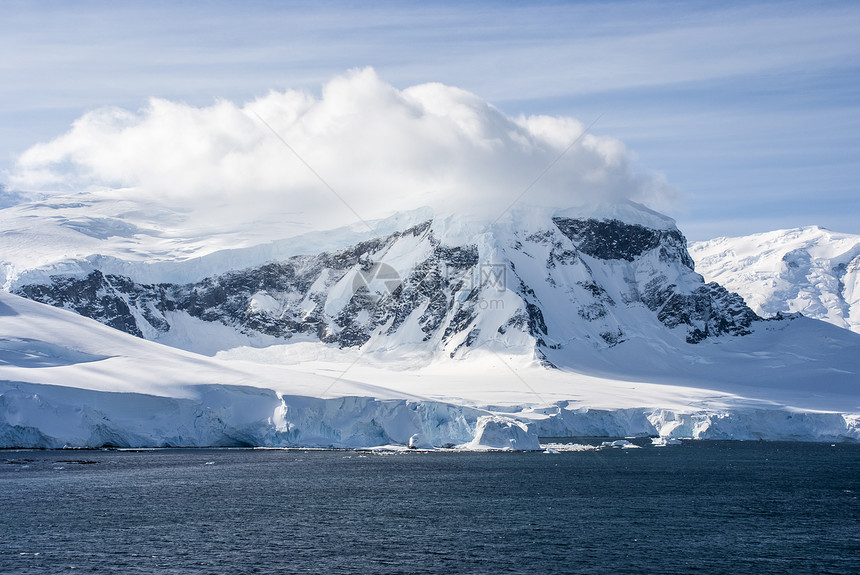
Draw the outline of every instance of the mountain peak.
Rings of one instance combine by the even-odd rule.
[[[556,210],[553,216],[573,219],[616,220],[628,224],[633,224],[656,230],[672,230],[677,229],[675,220],[643,205],[629,200],[614,202],[597,202],[564,209]]]

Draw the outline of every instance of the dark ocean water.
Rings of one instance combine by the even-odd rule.
[[[860,445],[747,442],[685,442],[682,446],[566,453],[413,453],[381,455],[325,451],[169,450],[134,452],[82,451],[0,451],[0,573],[304,573],[756,573],[860,573]]]

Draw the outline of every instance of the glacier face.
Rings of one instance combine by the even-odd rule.
[[[718,282],[728,289],[741,295],[755,312],[764,316],[796,312],[860,333],[860,236],[833,232],[819,227],[806,227],[731,238],[725,237],[691,244],[690,253],[696,261],[697,270],[710,280]]]
[[[280,396],[268,389],[211,385],[197,387],[198,397],[193,399],[75,389],[28,383],[0,382],[0,448],[20,447],[43,448],[81,447],[255,447],[368,448],[378,446],[406,446],[413,435],[419,434],[427,447],[453,447],[473,441],[482,426],[478,425],[481,417],[489,417],[486,412],[465,406],[428,401],[387,400],[355,396],[327,399],[299,396]],[[521,449],[537,448],[537,436],[524,425],[503,417],[509,426],[498,435],[510,441],[501,447]]]
[[[557,406],[536,412],[495,413],[465,405],[432,401],[386,400],[354,396],[326,399],[302,396],[278,396],[272,390],[212,385],[199,387],[196,399],[86,390],[47,385],[0,381],[0,448],[252,447],[375,448],[438,448],[522,450],[541,450],[539,437],[646,437],[710,439],[809,441],[860,441],[860,417],[842,414],[799,412],[774,408],[685,411],[648,408],[601,410]]]

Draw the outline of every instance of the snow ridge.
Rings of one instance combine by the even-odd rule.
[[[699,271],[710,281],[715,281],[740,294],[755,312],[764,316],[796,312],[860,333],[860,236],[838,233],[815,226],[730,238],[725,237],[691,244],[690,250]]]

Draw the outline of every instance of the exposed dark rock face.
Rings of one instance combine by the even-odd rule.
[[[748,335],[753,321],[761,319],[748,308],[741,297],[712,282],[702,286],[691,294],[681,294],[665,290],[653,293],[647,299],[646,304],[651,310],[656,312],[658,320],[670,328],[680,325],[691,326],[686,338],[688,343],[697,343],[711,336],[728,335]]]
[[[753,321],[761,319],[748,308],[740,296],[729,292],[714,282],[706,286],[703,282],[690,293],[685,293],[664,274],[656,271],[644,285],[634,285],[633,296],[625,302],[634,304],[637,299],[657,314],[657,319],[669,328],[684,326],[688,327],[687,343],[697,343],[710,336],[748,334]],[[579,251],[598,260],[620,260],[632,262],[650,252],[656,251],[658,262],[676,264],[692,272],[695,265],[686,248],[686,240],[679,230],[658,230],[614,220],[553,218],[554,223]],[[580,308],[579,313],[584,320],[595,320],[601,318],[607,313],[607,307],[616,304],[597,283],[581,283],[597,300]],[[602,337],[610,346],[623,341],[623,331],[601,333]]]
[[[573,219],[557,217],[552,219],[562,233],[570,239],[579,250],[588,255],[603,260],[621,259],[631,261],[649,251],[660,247],[660,257],[665,261],[677,260],[692,270],[695,264],[686,249],[686,240],[679,230],[656,230],[636,224],[630,224],[615,220]]]
[[[156,286],[138,286],[126,278],[115,276],[105,276],[99,271],[94,271],[86,277],[81,279],[73,277],[51,276],[52,284],[33,284],[24,286],[17,291],[18,295],[37,301],[55,306],[72,310],[84,316],[89,317],[116,329],[141,337],[143,336],[130,305],[150,316],[155,324],[167,328],[162,318],[152,315],[150,305],[158,305],[162,299]],[[117,297],[116,293],[124,293],[126,297]]]

